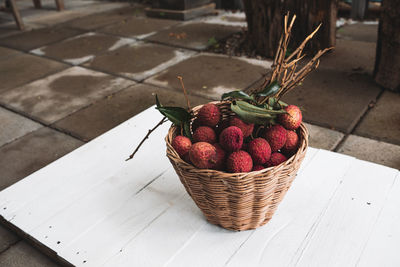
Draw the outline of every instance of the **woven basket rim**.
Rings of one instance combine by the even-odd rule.
[[[211,169],[200,169],[191,164],[188,163],[181,158],[172,146],[172,142],[173,138],[177,131],[177,127],[173,125],[169,128],[168,133],[165,139],[167,146],[167,152],[175,154],[175,158],[168,157],[172,160],[177,161],[188,169],[201,173],[202,172],[206,173],[210,176],[222,175],[225,178],[232,178],[245,177],[251,175],[270,172],[272,170],[278,169],[291,164],[297,160],[301,155],[305,153],[308,147],[308,131],[304,123],[302,122],[298,129],[301,137],[301,142],[298,149],[295,154],[282,163],[276,166],[265,168],[261,170],[255,171],[236,173],[231,173],[223,171]],[[230,104],[230,101],[213,101],[206,104],[213,103],[211,104],[223,105]],[[192,109],[195,115],[204,104],[196,106]]]

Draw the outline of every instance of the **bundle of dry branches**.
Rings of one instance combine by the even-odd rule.
[[[278,82],[280,89],[274,96],[279,99],[297,85],[302,82],[309,73],[318,67],[319,63],[319,58],[324,54],[334,48],[332,47],[318,51],[316,55],[298,71],[297,68],[302,59],[304,59],[305,55],[303,51],[308,41],[313,38],[321,26],[321,24],[308,36],[305,39],[295,51],[287,56],[289,42],[293,25],[296,19],[296,15],[293,16],[289,24],[288,25],[289,13],[285,15],[284,22],[284,30],[281,36],[272,67],[273,68],[272,75],[268,78],[265,81],[261,87],[261,90],[273,82]],[[261,101],[261,103],[267,102],[268,96]]]

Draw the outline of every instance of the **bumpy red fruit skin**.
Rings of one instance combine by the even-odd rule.
[[[197,115],[200,124],[204,126],[215,127],[219,122],[221,117],[221,113],[219,107],[214,104],[205,104],[207,105],[202,106]]]
[[[229,122],[230,126],[235,126],[241,129],[243,133],[244,138],[245,138],[251,135],[253,131],[254,127],[254,124],[251,123],[251,124],[246,123],[239,118],[235,116],[236,117],[231,117]]]
[[[190,160],[193,164],[195,166],[198,168],[203,169],[211,169],[215,166],[217,159],[217,155],[216,148],[212,145],[208,143],[204,142],[200,142],[193,144],[189,152]]]
[[[264,169],[265,167],[261,165],[257,165],[253,166],[253,167],[252,171],[256,171]]]
[[[266,140],[262,138],[257,138],[252,140],[249,144],[248,148],[248,152],[251,156],[253,160],[253,163],[257,165],[262,165],[266,163],[269,159],[271,155],[271,150],[270,146]]]
[[[219,144],[215,143],[214,146],[216,149],[217,157],[216,162],[214,168],[214,169],[219,170],[223,170],[225,169],[225,165],[226,153]]]
[[[180,136],[180,135],[174,138],[172,142],[172,147],[174,148],[181,158],[187,153],[188,153],[192,145],[192,143],[190,139],[184,136]]]
[[[282,149],[283,152],[289,155],[295,153],[299,145],[299,138],[296,132],[288,130],[287,133],[287,139],[285,144],[283,148]]]
[[[253,162],[251,156],[246,152],[241,150],[231,153],[227,160],[227,170],[232,173],[246,172],[250,172],[252,170],[253,166]]]
[[[219,137],[219,142],[223,149],[224,149],[229,152],[237,151],[241,149],[243,142],[243,134],[239,127],[234,126],[230,126],[222,131]]]
[[[297,106],[293,105],[288,105],[285,109],[288,114],[280,114],[278,117],[280,124],[289,130],[293,130],[297,129],[300,125],[302,121],[302,115],[301,111]]]
[[[282,154],[278,152],[274,152],[276,153],[272,153],[270,159],[267,163],[268,168],[269,167],[276,166],[282,163],[288,159]]]
[[[280,125],[274,125],[266,130],[264,134],[264,137],[268,142],[271,148],[271,152],[275,152],[282,148],[286,142],[287,136],[287,132],[285,128]]]
[[[211,144],[216,142],[216,134],[214,130],[210,127],[206,126],[200,126],[194,131],[193,138],[194,142],[206,142]]]

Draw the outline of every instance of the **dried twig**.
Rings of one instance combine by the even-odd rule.
[[[126,160],[127,161],[131,159],[132,159],[144,142],[149,137],[152,132],[165,122],[167,121],[167,118],[165,117],[163,117],[159,123],[151,129],[149,129],[147,134],[146,135],[139,144],[134,151]]]
[[[183,81],[183,77],[181,76],[177,76],[177,77],[180,81],[184,94],[185,97],[187,102],[188,111],[190,112],[191,110],[190,102],[185,88],[184,85]]]
[[[278,99],[286,93],[288,92],[305,79],[306,75],[318,67],[319,63],[319,58],[324,54],[333,48],[328,48],[318,51],[316,55],[306,64],[299,70],[297,70],[298,64],[302,60],[304,59],[305,55],[303,51],[308,41],[311,40],[320,28],[321,24],[308,36],[305,39],[288,57],[286,57],[287,49],[290,39],[292,29],[297,15],[293,16],[290,23],[288,24],[289,13],[285,15],[283,32],[280,38],[278,47],[272,67],[273,68],[271,76],[265,80],[262,86],[258,91],[261,90],[276,80],[281,86],[279,90],[275,95]],[[261,104],[265,103],[269,97],[266,97],[260,101]]]

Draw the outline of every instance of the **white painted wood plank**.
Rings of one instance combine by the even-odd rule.
[[[123,166],[127,164],[123,161],[132,151],[132,150],[142,138],[148,128],[152,128],[157,121],[162,116],[152,107],[148,109],[97,138],[55,161],[0,192],[0,205],[9,204],[6,210],[0,214],[6,216],[26,203],[47,192],[51,186],[58,186],[77,182],[91,184],[100,176],[104,176],[108,177],[119,170]],[[159,132],[166,133],[165,129],[158,129]],[[161,127],[168,128],[168,123],[167,123]],[[83,174],[86,178],[84,180],[80,179]],[[32,184],[38,187],[32,189]],[[24,199],[20,196],[25,193]]]
[[[152,147],[158,151],[165,146],[163,138],[168,127],[168,123],[154,133],[154,135],[137,155],[136,162],[125,162],[125,159],[147,131],[162,116],[152,108],[107,133],[82,147],[24,179],[0,193],[0,197],[6,202],[1,208],[0,215],[18,225],[23,230],[28,232],[42,223],[46,219],[93,189],[129,164],[137,164],[153,156]],[[164,151],[157,157],[165,158]]]
[[[400,173],[398,172],[397,176],[386,200],[385,205],[382,211],[365,248],[360,258],[357,263],[358,266],[376,266],[395,267],[400,266],[400,256],[399,252],[400,236]]]
[[[164,266],[224,266],[225,264],[230,258],[248,238],[252,235],[254,231],[234,232],[226,230],[222,228],[207,223],[191,240],[191,241],[177,251],[167,262]],[[301,175],[318,151],[317,149],[310,148],[307,152],[306,156],[297,175]]]
[[[319,150],[312,160],[300,175],[296,178],[273,218],[267,225],[256,230],[251,236],[231,258],[226,266],[290,266],[291,261],[303,246],[308,237],[308,233],[314,228],[316,223],[320,220],[328,206],[331,199],[340,185],[343,177],[355,159],[339,154],[323,150]]]
[[[308,232],[309,238],[296,256],[291,263],[300,266],[355,266],[358,261],[384,205],[398,171],[384,166],[360,160],[356,160],[352,164],[350,169],[346,174],[341,185],[333,198],[331,199],[330,204],[322,218],[316,222],[316,227]]]
[[[200,229],[205,226],[207,222],[199,209],[186,193],[177,203],[154,221],[150,226],[145,229],[123,248],[124,249],[105,263],[104,266],[161,266],[181,248],[187,245]]]
[[[101,266],[109,258],[123,250],[126,245],[151,224],[154,220],[177,202],[186,193],[177,176],[171,167],[167,172],[129,200],[122,206],[115,210],[115,212],[91,228],[67,246],[59,250],[59,255],[73,264],[77,266],[84,264],[84,266]]]
[[[44,245],[49,246],[54,246],[61,250],[75,239],[106,218],[122,205],[123,205],[155,178],[160,176],[171,165],[165,157],[159,158],[155,157],[153,161],[148,160],[146,161],[140,160],[131,162],[124,167],[120,172],[109,178],[79,198],[73,201],[64,209],[60,208],[53,216],[49,211],[46,215],[41,215],[41,219],[36,219],[38,227],[27,233],[33,236]],[[23,210],[29,210],[35,207],[39,203],[35,201]],[[146,158],[151,158],[151,154],[142,153],[148,157]],[[60,202],[58,199],[52,203],[56,205]],[[22,223],[18,223],[22,227],[26,226]],[[21,222],[27,222],[22,217]],[[29,222],[29,226],[36,225]],[[155,151],[162,151],[162,148]],[[153,168],[155,164],[158,168]],[[46,205],[48,210],[50,205]]]

